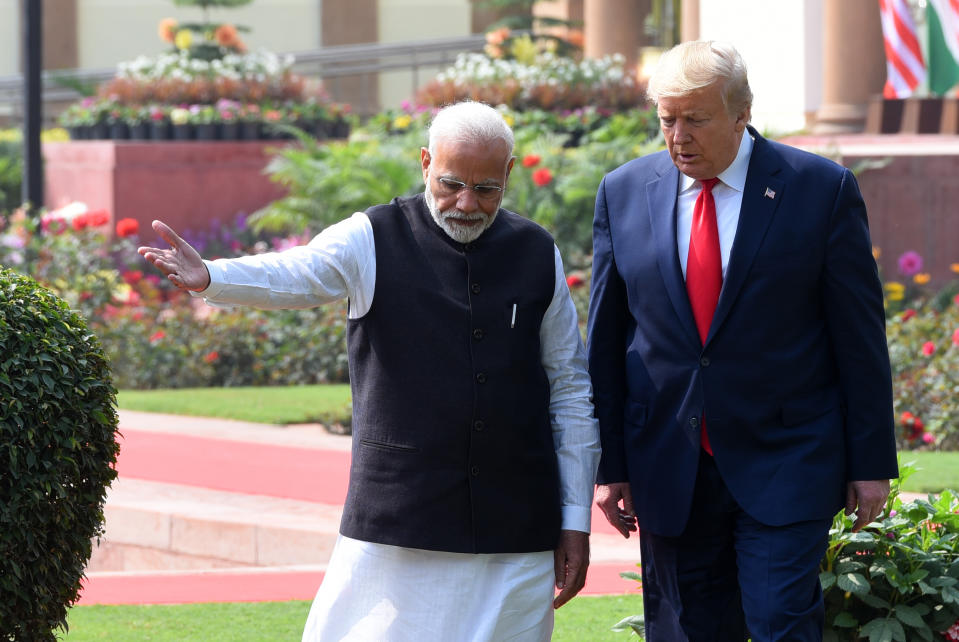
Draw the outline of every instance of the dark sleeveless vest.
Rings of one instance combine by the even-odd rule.
[[[430,550],[471,553],[509,553],[551,550],[556,547],[560,525],[559,481],[548,408],[550,386],[541,363],[539,329],[553,293],[555,278],[553,240],[540,226],[501,208],[494,222],[476,241],[465,245],[452,240],[433,221],[422,194],[368,209],[376,250],[376,279],[372,307],[363,318],[349,320],[348,338],[353,409],[353,434],[350,484],[341,524],[342,535],[365,541]]]

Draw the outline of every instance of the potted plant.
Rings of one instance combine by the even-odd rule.
[[[153,140],[169,140],[171,133],[171,125],[169,117],[170,107],[158,104],[153,104],[148,107],[148,116],[150,127],[150,138]]]
[[[215,140],[217,137],[217,111],[213,105],[207,104],[194,104],[189,107],[189,122],[193,125],[196,139],[201,140]]]
[[[261,138],[262,114],[259,105],[252,103],[248,103],[241,106],[238,111],[239,129],[240,127],[239,137],[243,140],[258,140]]]
[[[194,138],[194,126],[191,120],[191,112],[186,106],[181,106],[170,109],[169,116],[174,140],[190,140]]]
[[[124,118],[129,130],[129,138],[132,140],[146,140],[150,138],[150,134],[148,122],[149,112],[147,108],[141,105],[129,105],[124,110]]]
[[[221,99],[214,105],[220,122],[219,127],[220,138],[224,140],[237,140],[240,136],[240,127],[239,114],[241,106],[237,101],[226,99]]]
[[[113,104],[110,108],[106,118],[107,123],[109,127],[110,138],[114,140],[120,140],[129,139],[130,135],[129,128],[125,115],[129,108],[120,104]]]

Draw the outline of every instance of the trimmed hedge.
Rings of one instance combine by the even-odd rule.
[[[88,329],[85,322],[61,300],[29,278],[0,267],[0,640],[55,640],[54,629],[65,628],[67,608],[78,600],[83,570],[92,552],[92,538],[101,536],[106,489],[116,476],[114,468],[118,452],[115,398],[109,367],[96,337]]]

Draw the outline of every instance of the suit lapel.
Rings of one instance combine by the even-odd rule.
[[[784,195],[785,183],[774,175],[781,171],[782,160],[768,142],[750,127],[748,132],[754,136],[754,145],[749,164],[738,224],[720,296],[707,339],[707,345],[726,318],[742,288],[749,270],[775,212]]]
[[[696,344],[700,343],[677,252],[676,223],[676,208],[679,180],[679,172],[666,154],[666,162],[659,169],[659,177],[646,185],[647,207],[655,243],[657,262],[670,300],[685,331]]]

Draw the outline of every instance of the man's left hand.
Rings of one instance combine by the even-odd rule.
[[[847,515],[856,513],[856,520],[853,526],[853,532],[857,532],[877,518],[883,511],[890,489],[890,480],[872,480],[870,481],[852,481],[847,483],[845,511]]]
[[[562,530],[557,548],[554,552],[556,587],[561,592],[555,597],[553,605],[557,610],[575,596],[585,585],[587,569],[589,562],[589,533],[571,530]]]

